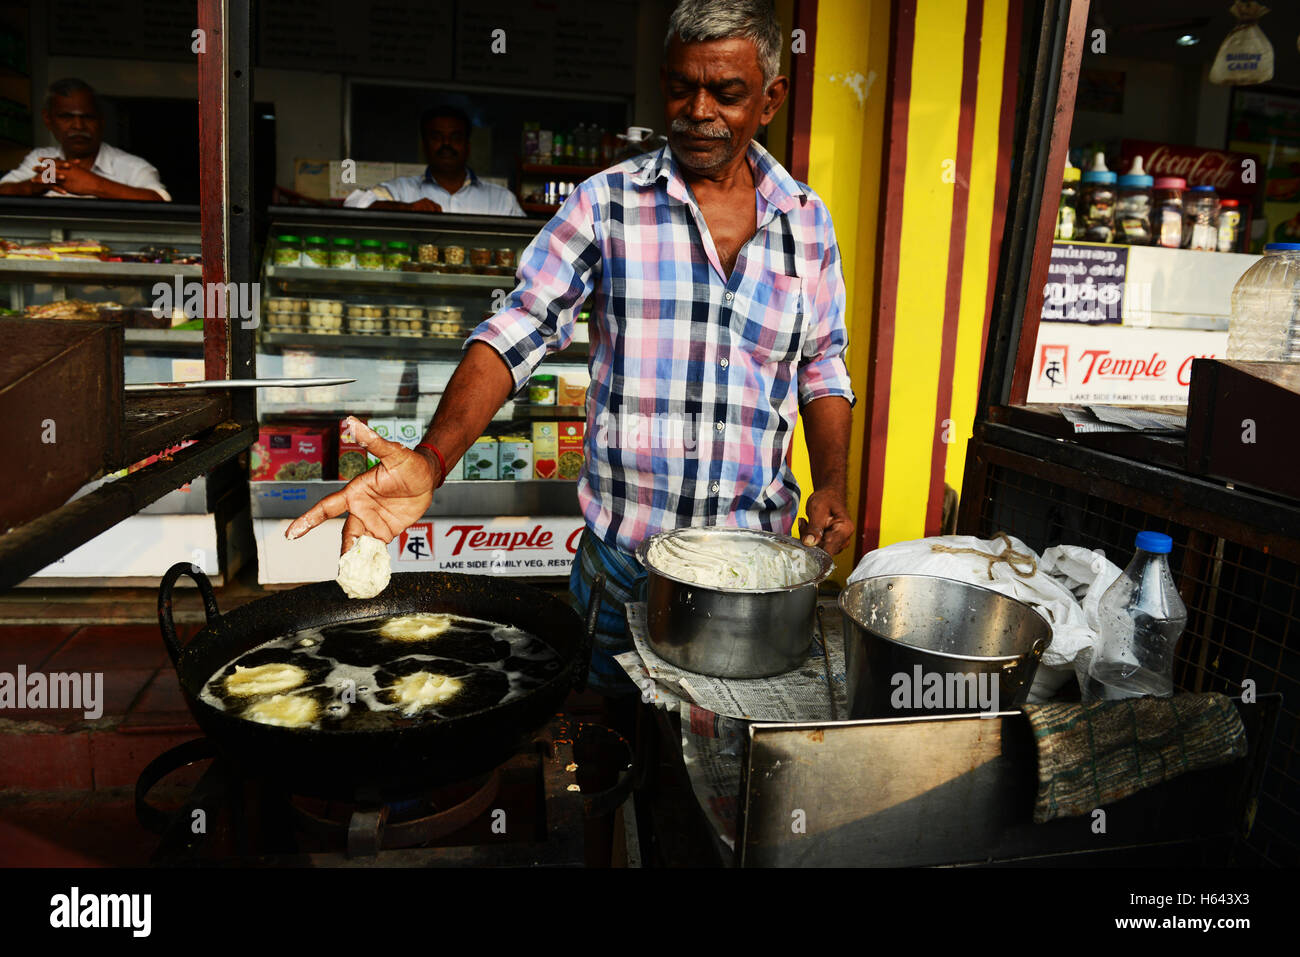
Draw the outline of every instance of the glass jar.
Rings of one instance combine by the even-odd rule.
[[[302,258],[302,244],[298,236],[288,235],[276,236],[276,241],[273,253],[273,263],[277,266],[299,266]]]
[[[439,262],[439,247],[433,244],[425,243],[418,244],[417,252],[418,262],[422,264],[434,264]]]
[[[356,246],[353,240],[345,238],[335,238],[331,245],[329,264],[331,268],[342,269],[355,269],[357,265]]]
[[[1165,248],[1180,248],[1182,244],[1182,235],[1184,210],[1183,195],[1186,188],[1185,179],[1178,177],[1161,177],[1155,179],[1153,199],[1154,215],[1154,243]]]
[[[1220,203],[1220,207],[1217,231],[1218,241],[1217,246],[1218,252],[1238,252],[1238,244],[1240,235],[1241,213],[1238,200],[1225,198]]]
[[[1194,250],[1217,251],[1218,239],[1217,229],[1218,225],[1219,201],[1214,187],[1209,185],[1199,185],[1191,188],[1185,199],[1183,237],[1183,247]]]
[[[384,266],[384,260],[382,244],[379,240],[371,239],[363,239],[360,243],[360,248],[357,258],[357,268],[368,270],[382,270]]]
[[[387,244],[384,256],[384,267],[389,270],[401,270],[402,264],[411,260],[410,248],[408,243],[401,241],[391,241]]]
[[[529,382],[529,401],[531,405],[540,406],[551,406],[556,405],[558,383],[555,375],[534,375]]]
[[[301,264],[306,267],[317,268],[327,268],[330,264],[330,252],[328,243],[324,237],[316,236],[309,236],[306,241]]]
[[[475,267],[482,267],[492,265],[492,251],[487,248],[478,247],[470,250],[469,256],[471,265]]]
[[[1120,176],[1115,219],[1115,242],[1131,245],[1150,245],[1152,241],[1151,211],[1153,178],[1145,173],[1142,166],[1142,156],[1137,156],[1129,173]]]
[[[1093,168],[1083,173],[1079,212],[1083,231],[1082,240],[1108,244],[1114,240],[1114,229],[1117,175],[1110,170]]]
[[[493,256],[495,265],[505,268],[514,269],[516,265],[516,260],[515,249],[508,247],[502,247],[495,250]]]
[[[1073,240],[1078,230],[1077,219],[1077,208],[1081,170],[1068,164],[1064,172],[1063,183],[1058,209],[1054,238],[1058,240]]]

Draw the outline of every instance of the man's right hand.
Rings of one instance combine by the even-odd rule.
[[[386,543],[426,514],[440,476],[430,457],[384,439],[359,420],[349,417],[348,422],[356,442],[380,460],[380,464],[351,480],[343,489],[328,496],[296,519],[286,530],[286,538],[296,539],[328,519],[349,513],[343,528],[341,554],[346,553],[363,533]]]

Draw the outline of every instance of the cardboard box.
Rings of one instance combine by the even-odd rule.
[[[590,384],[590,374],[585,370],[570,370],[558,375],[558,387],[557,404],[561,406],[581,408],[585,409],[586,403],[587,391]]]
[[[474,442],[464,457],[464,479],[469,480],[496,480],[499,476],[499,441],[494,437],[484,436]]]
[[[355,441],[350,439],[346,424],[347,418],[340,419],[338,448],[337,475],[340,480],[348,481],[365,471],[369,468],[367,451]],[[364,423],[368,419],[360,416],[352,416]]]
[[[330,164],[328,160],[295,158],[294,163],[294,191],[304,196],[320,200],[330,199]]]
[[[367,423],[371,429],[384,439],[395,442],[395,420],[391,418],[370,418]],[[367,468],[373,467],[378,464],[378,458],[368,453],[367,458]]]
[[[533,444],[531,439],[520,436],[504,436],[499,439],[499,477],[504,480],[521,480],[533,478]]]
[[[549,421],[533,422],[532,433],[534,477],[540,479],[555,479],[558,463],[558,423]]]
[[[423,438],[425,430],[423,422],[416,418],[398,418],[393,420],[393,439],[409,449],[414,449]]]
[[[582,468],[584,459],[584,442],[585,422],[577,421],[558,422],[557,435],[557,460],[556,477],[565,480],[576,480]]]
[[[270,426],[264,425],[260,428],[258,441],[252,448],[250,458],[250,477],[252,481],[286,481],[319,480],[324,478],[324,465],[327,459],[327,448],[334,431],[327,426],[282,424]]]

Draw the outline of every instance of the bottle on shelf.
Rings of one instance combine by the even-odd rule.
[[[1058,209],[1054,238],[1058,240],[1073,240],[1078,232],[1076,207],[1078,199],[1081,170],[1067,162],[1064,172],[1063,183]]]
[[[1176,588],[1166,560],[1173,544],[1169,535],[1145,530],[1136,535],[1136,553],[1124,571],[1104,593],[1098,607],[1099,641],[1092,655],[1083,694],[1085,703],[1146,696],[1167,697],[1173,695],[1173,665],[1175,649],[1186,623],[1187,610]]]
[[[1119,177],[1119,187],[1115,220],[1116,242],[1132,245],[1150,245],[1152,241],[1152,230],[1151,217],[1153,177],[1146,174],[1143,168],[1143,157],[1137,156],[1128,172]]]
[[[1230,359],[1261,361],[1300,361],[1300,306],[1295,291],[1300,279],[1300,244],[1276,243],[1266,245],[1262,258],[1249,268],[1235,284],[1231,298],[1229,333],[1226,357]]]
[[[1218,242],[1217,248],[1219,252],[1236,252],[1240,234],[1241,214],[1240,203],[1237,199],[1225,198],[1220,201],[1220,205],[1217,230]]]
[[[1181,248],[1184,210],[1183,196],[1186,189],[1186,181],[1180,177],[1161,177],[1155,179],[1153,203],[1155,210],[1154,233],[1154,243],[1162,247],[1176,249]]]
[[[1212,185],[1203,185],[1192,186],[1185,200],[1183,239],[1184,248],[1205,251],[1216,251],[1218,244],[1218,226],[1219,204],[1217,193]]]
[[[1080,206],[1084,240],[1092,242],[1109,243],[1114,241],[1115,199],[1115,186],[1118,176],[1106,167],[1104,153],[1098,151],[1094,156],[1092,167],[1083,173]]]

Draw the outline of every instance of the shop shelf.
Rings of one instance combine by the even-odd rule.
[[[203,342],[203,334],[202,330],[170,329],[151,329],[129,328],[124,330],[126,346],[157,346],[162,347],[185,346],[201,346]]]
[[[493,481],[450,481],[436,492],[427,517],[475,517],[509,515],[555,516],[580,515],[575,481],[553,479],[547,480]],[[346,482],[320,480],[289,482],[251,482],[252,518],[273,519],[295,518],[327,496],[343,488]]]
[[[602,171],[605,167],[599,166],[569,165],[534,164],[525,163],[520,165],[520,172],[525,175],[550,179],[581,180]]]
[[[508,290],[514,288],[514,276],[414,272],[416,271],[341,269],[266,265],[265,272],[267,278],[279,281],[317,285],[328,284],[368,287],[427,288],[488,290],[503,288]]]
[[[201,279],[202,269],[201,265],[182,265],[178,264],[105,262],[93,260],[21,260],[0,258],[0,275],[27,277],[38,280],[49,278],[116,280],[171,280],[177,277]]]
[[[264,348],[288,348],[346,352],[350,354],[362,353],[385,353],[405,358],[415,355],[459,355],[463,350],[463,338],[417,337],[313,333],[262,332],[259,345]],[[559,357],[587,355],[588,343],[574,342]]]

